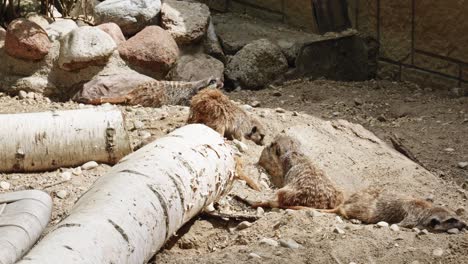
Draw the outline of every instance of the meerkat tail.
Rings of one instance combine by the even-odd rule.
[[[247,183],[248,186],[257,191],[261,191],[260,187],[259,186],[255,181],[244,173],[243,168],[242,160],[241,159],[237,157],[236,160],[236,175],[238,179],[243,180]]]

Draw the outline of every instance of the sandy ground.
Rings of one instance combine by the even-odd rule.
[[[468,263],[468,235],[466,231],[459,234],[421,234],[412,230],[402,228],[398,231],[367,225],[355,224],[332,215],[317,214],[312,211],[267,210],[258,212],[232,198],[232,194],[246,193],[259,199],[272,194],[268,177],[254,164],[262,148],[248,142],[246,171],[261,183],[264,191],[257,194],[237,181],[231,194],[219,202],[218,209],[260,217],[245,229],[236,228],[240,221],[220,219],[202,215],[185,225],[176,237],[167,243],[167,247],[159,252],[149,263],[352,263]],[[261,109],[251,109],[263,121],[277,128],[307,122],[309,114],[326,119],[344,119],[361,124],[386,142],[392,134],[397,134],[422,165],[437,176],[437,180],[431,179],[421,181],[420,186],[408,186],[409,190],[434,190],[427,194],[437,203],[455,209],[467,210],[468,170],[459,168],[457,163],[468,160],[468,97],[454,98],[447,92],[435,91],[412,84],[375,81],[356,83],[343,83],[319,80],[315,81],[298,81],[260,91],[238,91],[227,94],[234,100],[249,104],[257,103],[266,108],[280,108],[299,112],[297,117],[293,117],[292,112],[277,113],[273,110]],[[94,169],[66,168],[41,174],[0,174],[0,180],[11,184],[10,190],[34,189],[44,189],[54,197],[54,206],[51,227],[66,216],[79,196],[91,186],[94,181],[108,170],[109,166],[103,164]],[[158,109],[135,107],[121,107],[126,117],[126,127],[130,132],[133,145],[137,145],[147,132],[159,137],[184,124],[188,112],[187,108],[175,106]],[[69,102],[61,103],[51,102],[43,98],[20,99],[2,95],[0,99],[0,113],[29,112],[56,109],[68,109],[88,107]],[[62,171],[71,171],[73,175],[70,181],[62,183]],[[64,189],[68,195],[62,199],[57,197],[55,193]],[[293,240],[299,244],[299,248],[295,249],[293,243],[287,240]],[[344,234],[335,233],[337,226]],[[279,240],[286,246],[276,246]]]

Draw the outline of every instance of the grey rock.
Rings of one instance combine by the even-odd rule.
[[[224,63],[226,63],[226,57],[222,48],[215,30],[215,28],[212,21],[210,20],[203,43],[205,53],[219,60]]]
[[[460,230],[457,228],[454,228],[447,230],[447,233],[452,234],[456,234],[460,233]]]
[[[249,228],[251,225],[252,227],[252,223],[251,223],[247,221],[242,221],[244,222],[239,223],[236,228],[237,230],[241,230]]]
[[[60,40],[61,44],[60,53],[58,60],[59,65],[62,69],[69,70],[73,70],[82,69],[92,65],[105,65],[115,49],[117,48],[116,44],[110,35],[95,27],[85,26],[74,29]]]
[[[468,162],[459,162],[458,165],[459,168],[464,169],[468,167]]]
[[[95,20],[96,24],[100,24],[108,22],[113,22],[120,26],[124,34],[129,35],[135,34],[146,26],[154,23],[156,17],[159,13],[161,9],[161,0],[106,0],[95,6]]]
[[[292,239],[280,239],[279,242],[282,247],[284,247],[292,249],[296,249],[303,248],[303,246],[299,244],[295,241]]]
[[[61,199],[65,199],[68,195],[68,192],[65,190],[61,190],[57,192],[56,195],[57,197]]]
[[[91,161],[87,162],[81,166],[81,169],[84,170],[90,170],[95,168],[99,166],[99,164],[95,161]]]
[[[239,84],[244,88],[262,88],[286,72],[288,67],[286,59],[278,46],[265,39],[261,39],[248,44],[243,48],[227,63],[226,70],[226,77],[230,80]]]
[[[45,29],[48,35],[49,39],[53,41],[55,40],[59,40],[73,30],[79,27],[78,26],[73,20],[69,19],[62,19],[54,22],[47,26]]]
[[[146,125],[141,121],[137,120],[136,119],[133,123],[135,129],[141,129]]]
[[[269,238],[263,238],[259,240],[260,244],[264,244],[275,247],[279,246],[279,242],[276,241],[276,240]]]
[[[249,253],[249,258],[256,259],[260,259],[263,258],[259,255],[255,253]]]
[[[437,249],[434,249],[432,253],[433,255],[433,256],[437,257],[441,257],[444,253],[443,249],[439,248],[435,248]]]
[[[345,231],[341,229],[340,228],[335,226],[334,230],[333,231],[334,233],[341,234],[341,235],[345,234]]]
[[[10,183],[5,181],[1,181],[0,184],[0,188],[4,190],[9,190],[11,186],[11,185]]]
[[[378,227],[384,228],[389,227],[389,224],[387,222],[381,221],[376,224]]]
[[[210,16],[209,7],[202,3],[185,1],[167,0],[162,4],[161,11],[161,26],[165,29],[173,36],[178,45],[184,45],[192,43],[202,39],[207,29]]]
[[[398,232],[400,230],[398,225],[394,224],[393,223],[390,227],[391,230],[395,232]]]
[[[204,54],[196,54],[194,55],[184,55],[179,58],[176,64],[170,71],[168,74],[167,79],[174,81],[198,81],[204,79],[211,78],[209,77],[219,78],[220,80],[224,80],[224,64],[220,61],[208,55]]]
[[[61,178],[65,181],[67,181],[71,180],[72,176],[72,173],[70,171],[67,171],[63,172],[60,174]]]

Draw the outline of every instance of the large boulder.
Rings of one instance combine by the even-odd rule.
[[[95,103],[101,98],[112,98],[126,95],[129,92],[138,86],[144,83],[155,80],[151,78],[133,71],[128,71],[127,73],[123,73],[111,75],[101,76],[97,76],[83,85],[83,86],[72,98],[73,101],[84,103]]]
[[[287,71],[288,67],[287,61],[280,48],[268,40],[264,39],[260,39],[244,46],[228,63],[226,69],[226,75],[228,79],[239,84],[244,88],[260,88],[264,86],[277,78]]]
[[[37,24],[43,28],[44,29],[45,29],[49,26],[50,22],[51,19],[42,15],[40,15],[35,13],[31,13],[26,16],[26,18],[30,21],[31,21]]]
[[[58,61],[60,67],[65,70],[78,70],[93,65],[105,65],[110,56],[117,47],[113,39],[105,32],[95,27],[85,26],[74,29],[60,40],[61,45],[60,49],[60,53]]]
[[[210,17],[210,12],[208,7],[204,4],[195,2],[191,2],[171,0],[168,0],[163,3],[161,10],[161,21],[162,27],[166,29],[174,38],[179,45],[186,45],[200,40],[205,34]]]
[[[30,60],[41,60],[48,54],[51,44],[45,30],[37,24],[26,19],[20,18],[10,23],[7,29],[5,39],[5,50],[8,55],[16,58]]]
[[[215,30],[215,28],[211,20],[210,20],[205,37],[203,43],[205,53],[206,53],[223,62],[224,63],[226,62],[226,58],[224,52],[222,48]]]
[[[52,23],[45,28],[46,30],[50,40],[55,41],[53,40],[58,40],[60,39],[67,34],[78,27],[78,26],[75,21],[74,21],[70,19],[61,19]]]
[[[175,67],[172,68],[167,77],[169,79],[175,81],[197,81],[208,78],[213,77],[218,78],[222,80],[224,79],[224,66],[222,62],[208,55],[204,54],[199,54],[195,55],[185,55],[179,58]]]
[[[116,24],[112,22],[108,22],[110,23],[105,23],[97,26],[97,27],[105,32],[110,35],[117,45],[118,45],[126,40],[119,26]]]
[[[155,22],[155,20],[161,9],[161,0],[107,0],[95,6],[95,20],[96,24],[100,24],[108,22],[113,22],[120,26],[124,34],[128,35],[132,35],[143,29],[146,26]]]
[[[158,78],[163,78],[176,62],[179,56],[179,49],[175,41],[170,34],[160,27],[158,26],[148,26],[137,34],[119,46],[119,52],[122,58],[127,61],[132,65],[145,69],[152,72],[151,76]]]

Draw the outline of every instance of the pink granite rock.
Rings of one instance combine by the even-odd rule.
[[[118,45],[126,40],[120,28],[116,23],[110,22],[109,23],[105,23],[97,26],[97,27],[105,32],[111,36],[117,45]]]
[[[16,58],[30,60],[39,60],[45,57],[48,53],[51,46],[51,43],[45,30],[37,24],[26,19],[20,18],[10,23],[7,29],[5,39],[5,50],[8,55]]]

